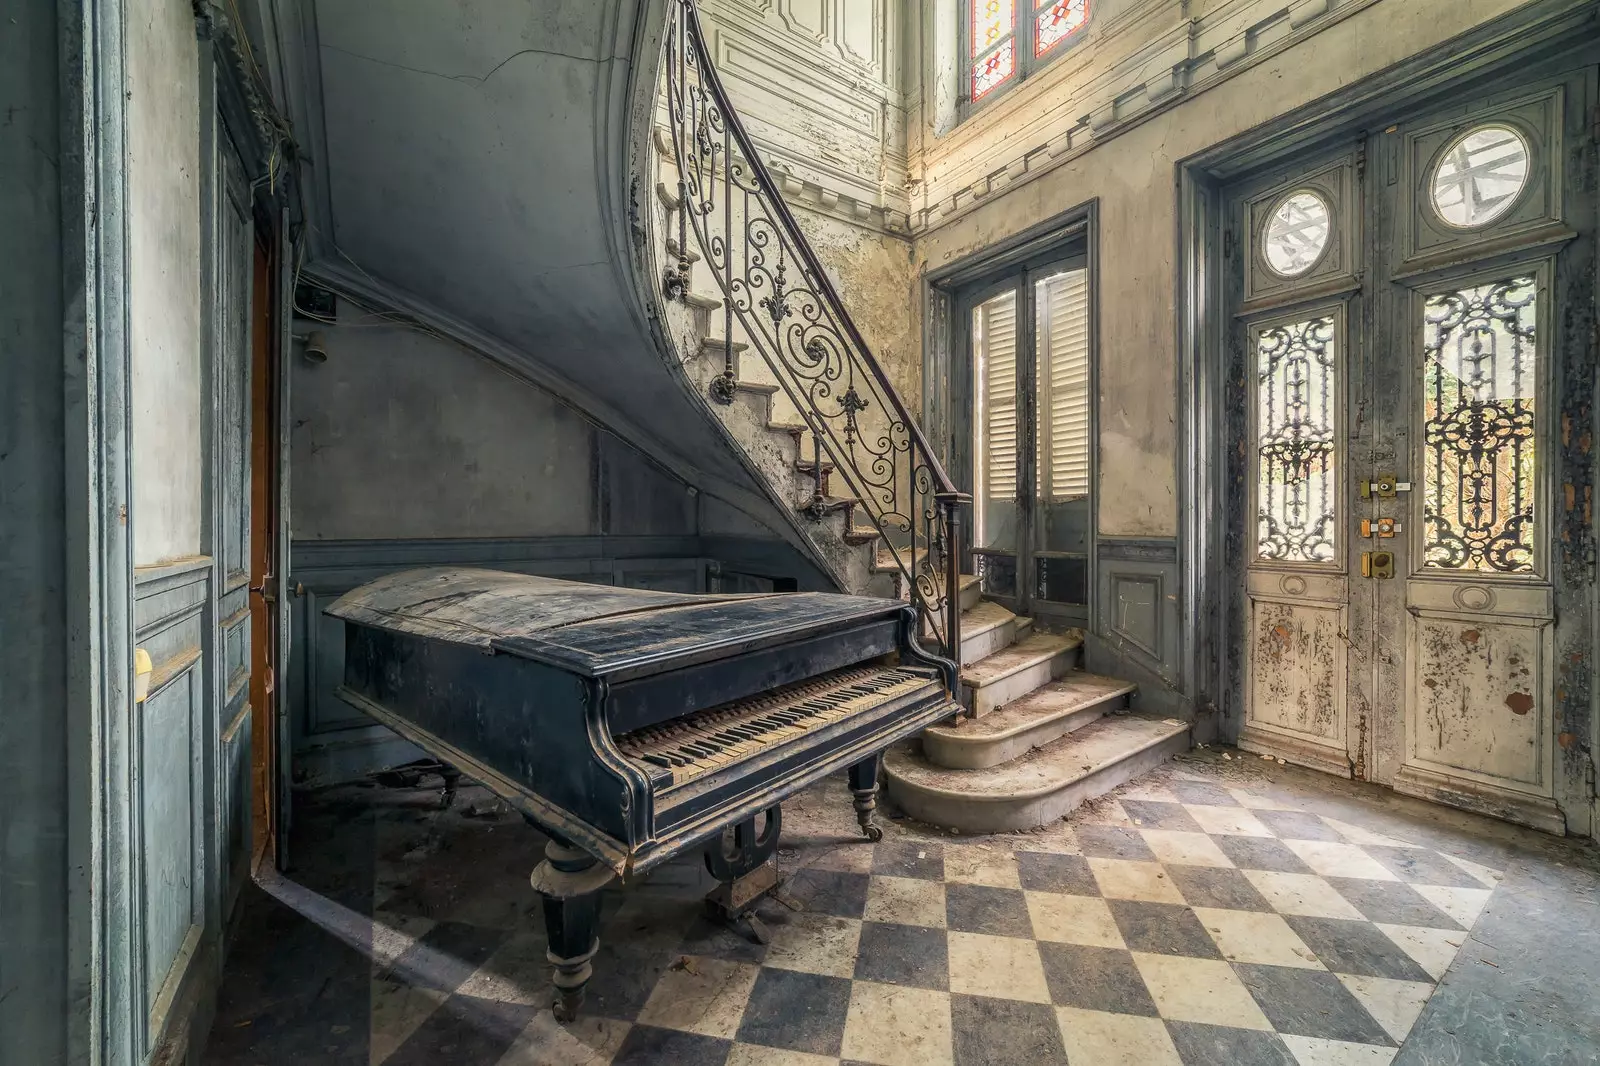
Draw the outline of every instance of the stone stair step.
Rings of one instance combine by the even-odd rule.
[[[978,662],[963,668],[961,678],[964,700],[975,715],[988,714],[1048,684],[1077,666],[1082,642],[1082,632],[1074,630],[1062,633],[1033,633]]]
[[[901,745],[888,752],[885,763],[889,792],[897,806],[916,819],[968,833],[1031,829],[1056,821],[1087,800],[1097,797],[1149,770],[1189,747],[1189,726],[1181,721],[1132,714],[1101,718],[1013,761],[981,769],[950,769],[936,766],[911,746]]]
[[[978,576],[974,574],[963,574],[960,581],[960,596],[961,610],[965,611],[973,608],[982,600],[981,582]]]
[[[1074,671],[989,715],[970,720],[963,719],[954,724],[929,727],[922,735],[923,754],[933,765],[953,769],[980,769],[1011,761],[1098,720],[1109,711],[1125,707],[1128,696],[1138,688],[1132,683],[1079,671]]]
[[[989,601],[981,601],[976,605],[961,612],[961,665],[968,666],[1013,644],[1019,617],[1002,605]]]

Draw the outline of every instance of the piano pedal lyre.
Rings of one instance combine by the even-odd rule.
[[[764,925],[754,911],[755,904],[778,886],[778,875],[775,856],[781,831],[781,806],[775,805],[763,813],[730,827],[706,845],[704,859],[707,869],[721,883],[706,896],[707,911],[756,943],[767,944],[770,938]]]

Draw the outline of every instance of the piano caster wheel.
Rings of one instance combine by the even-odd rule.
[[[849,768],[849,784],[858,821],[864,834],[869,841],[875,843],[882,839],[883,831],[874,821],[878,785],[877,781],[882,755],[874,755]]]
[[[577,1019],[584,998],[583,989],[570,993],[563,991],[558,991],[552,1003],[553,1014],[556,1020],[561,1023],[571,1023]]]

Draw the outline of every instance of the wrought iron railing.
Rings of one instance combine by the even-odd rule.
[[[969,499],[957,489],[860,333],[743,127],[714,68],[694,0],[672,0],[664,66],[666,117],[677,176],[677,201],[662,292],[670,299],[686,298],[691,280],[690,232],[723,293],[723,370],[709,386],[713,401],[733,403],[737,383],[735,321],[802,417],[813,440],[818,495],[803,509],[819,520],[826,510],[821,488],[824,456],[892,552],[903,589],[947,654],[959,662],[961,548],[959,507]]]

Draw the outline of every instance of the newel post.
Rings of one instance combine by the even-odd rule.
[[[935,495],[936,499],[943,512],[946,542],[944,583],[946,591],[945,602],[945,656],[960,667],[960,616],[961,612],[960,587],[963,552],[960,521],[960,508],[972,498],[960,492],[942,492]]]

